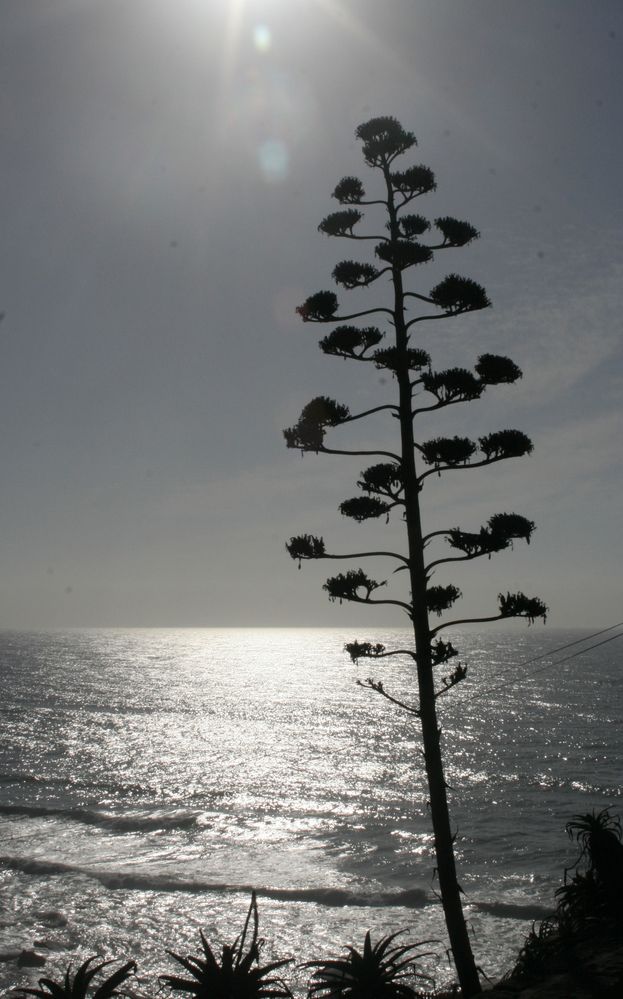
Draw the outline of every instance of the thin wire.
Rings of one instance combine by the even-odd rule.
[[[573,641],[554,649],[552,649],[516,664],[504,668],[499,671],[498,677],[503,676],[518,669],[557,654],[560,652],[579,644],[582,644],[623,625],[623,621],[616,624],[587,635],[582,638]]]
[[[553,666],[558,666],[571,660],[591,650],[623,637],[623,631],[617,634],[576,652],[560,660],[548,663],[538,669],[524,675],[529,678],[538,675]],[[478,690],[472,691],[471,696],[476,697],[482,696],[507,686],[508,681],[487,688],[483,691]],[[605,632],[612,629],[604,629]],[[578,644],[574,642],[568,644]],[[595,634],[603,633],[602,631]]]
[[[554,655],[575,645],[583,643],[617,628],[623,626],[623,620],[621,622],[578,639],[557,648],[541,654],[517,664],[517,668],[529,665],[548,656]]]

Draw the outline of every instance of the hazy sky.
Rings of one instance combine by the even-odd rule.
[[[495,511],[521,512],[539,524],[531,546],[438,576],[464,590],[461,612],[494,613],[497,591],[522,589],[547,601],[551,626],[607,626],[622,618],[621,560],[623,544],[621,295],[623,271],[623,5],[617,0],[117,0],[1,0],[0,47],[3,154],[1,170],[0,380],[2,490],[0,496],[0,626],[8,627],[95,625],[358,625],[374,627],[407,622],[396,611],[331,605],[320,587],[335,564],[307,564],[300,573],[283,548],[292,533],[320,533],[334,552],[399,543],[400,524],[355,525],[338,514],[339,501],[354,495],[363,460],[300,455],[285,448],[282,433],[314,395],[328,394],[357,410],[391,400],[394,386],[371,367],[327,358],[316,347],[326,328],[301,324],[293,308],[311,292],[329,287],[336,260],[354,256],[352,244],[326,238],[315,227],[337,204],[329,195],[343,174],[357,174],[370,184],[353,129],[372,116],[391,113],[419,137],[413,159],[435,170],[439,191],[416,205],[419,212],[468,219],[483,233],[478,243],[413,271],[413,287],[426,292],[449,270],[484,283],[495,307],[489,311],[429,326],[421,341],[437,366],[472,363],[481,352],[508,353],[524,370],[524,379],[429,421],[424,437],[518,427],[533,436],[533,456],[427,481],[426,526],[476,529]],[[341,431],[343,441],[389,444],[394,426],[381,419]],[[368,567],[379,580],[389,569]]]

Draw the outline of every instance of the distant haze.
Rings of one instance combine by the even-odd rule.
[[[419,137],[413,160],[434,169],[439,191],[416,205],[428,217],[450,214],[478,226],[482,239],[412,272],[411,285],[425,292],[452,270],[483,283],[494,304],[486,312],[428,326],[420,341],[438,366],[471,365],[483,351],[508,354],[525,372],[518,385],[490,389],[481,400],[431,418],[425,434],[483,433],[514,426],[531,435],[536,449],[530,457],[428,480],[424,506],[429,531],[444,526],[476,530],[495,511],[521,512],[539,525],[531,546],[441,574],[462,589],[461,615],[495,613],[497,592],[520,589],[547,602],[552,626],[604,627],[622,618],[622,347],[623,7],[618,0],[387,0],[4,0],[0,8],[3,143],[0,293],[0,442],[3,483],[0,495],[0,626],[351,625],[373,628],[406,623],[397,611],[331,605],[322,591],[327,563],[295,567],[283,545],[292,534],[321,533],[333,552],[401,544],[401,523],[356,526],[339,515],[338,504],[355,493],[362,460],[288,452],[281,435],[311,397],[324,393],[361,410],[391,400],[395,386],[375,369],[322,356],[316,343],[327,329],[301,324],[293,309],[311,292],[332,286],[332,266],[368,246],[327,239],[315,227],[338,204],[329,196],[342,175],[357,174],[373,190],[373,174],[364,167],[353,129],[373,115],[392,114]],[[341,441],[389,444],[396,427],[380,416],[365,426],[341,429]],[[367,567],[383,579],[392,566]]]

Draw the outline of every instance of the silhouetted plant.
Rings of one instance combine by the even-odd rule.
[[[93,962],[98,960],[97,956],[91,956],[79,967],[72,977],[70,965],[61,981],[57,981],[47,978],[38,979],[39,988],[21,988],[17,994],[33,996],[43,999],[84,999],[88,996],[92,999],[111,999],[116,996],[127,996],[128,992],[118,989],[136,970],[135,961],[129,961],[111,975],[107,977],[94,989],[93,980],[104,968],[110,965],[113,961],[104,961],[94,966]]]
[[[357,127],[365,163],[380,175],[380,194],[368,195],[360,179],[349,176],[340,180],[332,194],[343,207],[320,222],[320,232],[333,237],[372,241],[376,263],[343,261],[332,271],[336,281],[347,288],[389,286],[388,303],[343,314],[335,293],[324,290],[311,295],[296,310],[305,323],[337,324],[319,343],[324,354],[369,364],[390,374],[396,389],[389,400],[357,414],[322,396],[304,408],[297,423],[284,431],[287,446],[306,452],[340,455],[367,454],[377,462],[361,472],[357,485],[367,495],[342,502],[340,512],[360,522],[388,517],[397,508],[405,527],[405,553],[386,550],[337,555],[326,550],[323,538],[307,535],[291,538],[286,547],[294,559],[391,558],[408,574],[408,599],[379,598],[378,591],[386,581],[371,579],[361,567],[329,578],[324,587],[330,599],[372,605],[390,604],[404,609],[414,628],[414,649],[388,649],[373,642],[351,642],[345,647],[353,660],[408,656],[417,668],[418,705],[406,704],[393,697],[380,680],[369,679],[362,684],[420,719],[441,896],[459,982],[466,998],[481,990],[461,905],[442,760],[436,700],[464,679],[467,669],[460,661],[447,676],[435,675],[458,651],[437,638],[440,630],[457,624],[522,617],[530,623],[548,610],[540,599],[519,593],[499,594],[497,615],[442,622],[433,628],[428,614],[442,615],[461,596],[457,586],[432,584],[433,571],[446,564],[483,557],[511,548],[515,539],[530,540],[535,524],[515,512],[493,514],[484,526],[472,531],[459,527],[423,533],[419,497],[429,478],[492,464],[531,453],[533,443],[520,430],[508,429],[486,434],[476,441],[459,435],[416,440],[414,423],[443,408],[480,399],[491,386],[514,383],[522,376],[519,367],[507,357],[489,353],[479,355],[472,371],[458,366],[435,371],[428,351],[410,342],[415,326],[484,309],[491,305],[485,289],[472,279],[452,272],[427,291],[407,290],[408,275],[439,252],[468,245],[480,234],[470,223],[447,216],[436,217],[433,224],[409,208],[415,199],[437,189],[433,171],[419,163],[397,171],[395,161],[416,144],[415,136],[392,117],[378,117]],[[394,449],[360,451],[329,447],[325,440],[330,429],[380,412],[389,413],[400,436]],[[373,205],[385,213],[384,236],[361,233],[365,207]],[[445,543],[451,551],[427,562],[428,547]],[[350,325],[372,316],[382,319],[386,327]],[[423,312],[412,316],[413,305]],[[428,232],[430,243],[420,241]]]
[[[292,959],[284,959],[260,965],[259,961],[262,942],[258,936],[258,914],[256,897],[253,893],[242,933],[231,945],[222,945],[220,960],[200,930],[200,935],[203,952],[202,956],[192,955],[183,956],[172,952],[167,952],[193,977],[187,978],[167,974],[159,976],[161,983],[173,991],[192,994],[199,999],[291,999],[292,993],[283,980],[274,976],[274,972],[290,963]],[[253,923],[250,942],[246,944],[251,922]]]
[[[597,904],[595,893],[599,893],[606,909],[614,915],[623,915],[623,855],[622,830],[619,818],[611,816],[608,808],[596,813],[595,811],[576,816],[566,825],[568,836],[580,844],[580,853],[573,866],[575,869],[584,860],[588,868],[586,875],[577,874],[573,880],[561,890],[561,895],[568,907],[571,903],[572,892],[591,891],[593,898],[593,906]]]
[[[368,930],[361,953],[355,947],[349,946],[345,957],[329,960],[308,962],[304,967],[315,968],[310,981],[308,995],[312,999],[416,999],[418,994],[409,981],[433,982],[431,978],[417,970],[417,962],[433,954],[429,951],[421,951],[422,947],[433,941],[425,941],[412,944],[394,945],[395,941],[402,931],[384,937],[373,945]]]

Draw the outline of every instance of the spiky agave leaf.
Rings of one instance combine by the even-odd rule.
[[[425,941],[413,944],[394,945],[394,941],[403,931],[386,936],[373,945],[368,931],[365,938],[362,953],[350,945],[347,949],[347,954],[344,958],[306,963],[306,967],[314,968],[308,991],[309,998],[328,999],[414,999],[415,991],[405,980],[410,977],[419,980],[431,981],[429,977],[417,972],[415,961],[430,956],[431,952],[422,952],[419,948],[432,941]]]
[[[99,964],[92,965],[99,958],[94,955],[81,964],[72,977],[70,964],[61,982],[46,978],[39,979],[39,988],[21,988],[17,995],[28,995],[35,996],[41,999],[85,999],[89,993],[92,981],[101,970],[114,962],[101,960]],[[102,982],[92,994],[92,999],[111,999],[115,996],[124,996],[128,993],[117,991],[118,987],[137,970],[135,961],[129,961]]]
[[[258,964],[261,942],[258,938],[258,917],[256,895],[253,891],[250,905],[242,932],[232,945],[223,945],[219,961],[202,931],[200,935],[204,957],[190,955],[184,956],[168,952],[193,978],[185,978],[174,975],[160,975],[161,983],[174,991],[192,994],[203,999],[292,999],[292,992],[281,978],[273,976],[273,972],[290,963],[292,959],[277,960],[264,965]],[[251,919],[253,923],[251,940],[247,946],[247,940]]]

